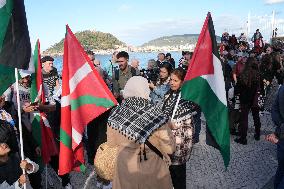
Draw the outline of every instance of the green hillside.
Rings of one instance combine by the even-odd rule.
[[[116,37],[109,33],[102,33],[104,32],[86,30],[86,31],[79,32],[75,33],[75,35],[80,42],[82,46],[86,49],[93,49],[102,50],[113,49],[118,45],[124,45],[126,44],[122,42],[117,39]],[[61,41],[55,44],[46,50],[44,53],[49,54],[58,53],[62,53],[63,51],[63,43],[64,39],[61,40]]]
[[[159,47],[164,46],[176,46],[190,44],[194,44],[197,42],[199,34],[186,34],[182,35],[178,35],[166,36],[155,39],[148,42],[142,45],[143,47],[148,46],[155,46]],[[220,41],[220,37],[216,36],[217,41]]]

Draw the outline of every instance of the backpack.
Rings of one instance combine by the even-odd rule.
[[[118,82],[119,78],[119,68],[117,68],[116,70],[115,68],[114,75],[115,73],[114,77],[115,75],[115,80],[117,80]],[[131,67],[131,72],[132,76],[136,76],[136,72],[135,68]]]

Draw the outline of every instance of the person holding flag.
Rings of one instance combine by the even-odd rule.
[[[8,72],[9,70],[9,75],[11,75],[12,68],[14,68],[15,78],[7,77],[7,73],[3,79],[1,75],[0,81],[5,81],[5,85],[1,87],[1,94],[10,86],[8,85],[16,82],[15,86],[15,90],[17,95],[18,115],[19,120],[18,122],[19,126],[20,140],[20,153],[22,161],[25,157],[24,153],[23,140],[23,131],[21,118],[21,110],[19,93],[18,84],[18,69],[28,69],[32,61],[30,61],[31,57],[31,47],[29,34],[26,16],[24,2],[23,0],[7,0],[1,1],[0,12],[0,21],[1,25],[0,30],[0,68]],[[32,110],[33,106],[29,105],[25,108]],[[26,170],[22,167],[24,174]]]
[[[176,144],[176,149],[174,153],[170,156],[172,164],[170,167],[170,171],[173,184],[175,189],[186,189],[186,162],[189,160],[193,144],[194,128],[194,124],[192,116],[196,114],[196,108],[195,104],[190,101],[180,99],[180,91],[186,72],[181,68],[177,68],[171,73],[170,80],[170,89],[165,96],[162,107],[164,114],[171,118],[172,124],[172,131],[175,138]]]
[[[27,157],[31,160],[36,162],[37,158],[41,156],[41,150],[39,145],[35,139],[32,132],[32,125],[30,121],[30,113],[34,112],[37,108],[37,106],[33,104],[31,104],[30,92],[31,82],[31,78],[30,74],[26,71],[20,71],[20,74],[22,77],[19,82],[20,83],[19,88],[20,103],[21,113],[21,119],[23,127],[22,126],[23,136],[23,140],[25,157]],[[12,106],[12,112],[17,112],[17,99],[16,101],[17,92],[15,89],[15,84],[14,84],[4,93],[6,97],[6,101],[7,101],[11,100]],[[29,175],[29,177],[30,183],[33,188],[37,188],[41,187],[41,174],[40,172],[36,172]],[[18,128],[19,123],[19,119],[17,115],[18,114],[12,114],[12,115],[16,121],[16,127]]]
[[[27,177],[25,174],[21,174],[21,169],[23,169],[29,174],[31,174],[37,172],[39,168],[39,166],[28,158],[25,159],[20,162],[19,156],[15,150],[16,147],[17,149],[17,145],[14,144],[16,139],[13,131],[9,123],[5,121],[1,120],[0,121],[0,188],[3,189],[18,189],[23,188],[24,185],[27,181]]]
[[[57,70],[53,67],[53,63],[54,59],[50,56],[45,56],[40,59],[40,51],[38,46],[36,65],[34,66],[37,68],[36,73],[36,77],[35,81],[37,85],[36,91],[34,91],[35,97],[38,91],[39,99],[42,104],[40,107],[41,112],[40,114],[42,121],[40,122],[41,126],[39,133],[42,137],[40,142],[42,146],[45,150],[44,152],[43,163],[49,163],[56,173],[59,167],[59,156],[58,152],[59,146],[59,142],[56,143],[55,141],[59,141],[60,123],[60,102],[54,99],[55,93],[60,88],[59,83],[59,78]],[[71,186],[69,174],[65,174],[63,175],[59,175],[62,181],[61,183],[63,188],[70,189],[73,187]],[[39,47],[39,41],[38,44]]]

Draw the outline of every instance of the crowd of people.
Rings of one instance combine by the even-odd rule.
[[[94,165],[97,170],[97,187],[102,188],[127,189],[141,188],[186,189],[186,163],[190,158],[192,146],[199,141],[199,134],[201,127],[201,108],[193,102],[179,99],[181,87],[190,63],[192,52],[184,51],[178,63],[172,58],[170,53],[159,53],[156,59],[149,59],[146,69],[139,69],[139,60],[135,59],[129,61],[129,54],[124,51],[114,53],[111,61],[113,66],[112,74],[104,70],[92,51],[88,50],[86,53],[120,105],[110,109],[96,118],[87,125],[85,137],[83,141],[88,155],[88,163]],[[261,127],[260,116],[264,113],[271,113],[272,119],[277,127],[276,132],[265,137],[269,141],[278,145],[277,150],[279,163],[275,180],[275,187],[280,188],[284,186],[284,95],[283,91],[284,65],[284,55],[283,50],[263,43],[261,32],[257,29],[252,39],[254,44],[252,49],[244,33],[237,37],[226,32],[222,36],[219,50],[223,68],[229,114],[229,127],[231,135],[236,135],[235,142],[247,146],[248,115],[251,110],[255,129],[254,139],[258,141],[261,135]],[[30,183],[34,189],[41,188],[41,170],[36,163],[41,155],[39,145],[33,137],[33,131],[30,119],[30,113],[37,111],[45,111],[59,149],[60,113],[60,78],[56,69],[53,65],[54,58],[46,56],[41,59],[43,80],[46,97],[46,104],[31,103],[31,75],[25,74],[19,81],[19,91],[23,134],[24,154],[27,159],[20,162],[18,138],[18,124],[16,92],[14,84],[7,90],[0,99],[0,124],[0,189],[2,186],[21,187],[26,181],[26,175],[22,175],[21,168],[27,170]],[[116,154],[110,154],[111,159],[106,169],[111,169],[112,174],[106,177],[103,169],[96,163],[102,161],[99,155],[103,153],[103,147],[115,149],[110,151]],[[70,181],[69,174],[61,175],[63,188],[72,188]],[[58,169],[58,155],[54,155],[49,163],[56,173]],[[277,99],[272,104],[271,99]],[[278,86],[281,86],[277,94]],[[9,173],[8,169],[14,171]]]

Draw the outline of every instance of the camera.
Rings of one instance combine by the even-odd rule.
[[[156,68],[152,69],[142,69],[140,70],[141,76],[147,79],[149,83],[151,82],[155,84],[153,85],[155,85],[159,77],[159,68]]]

